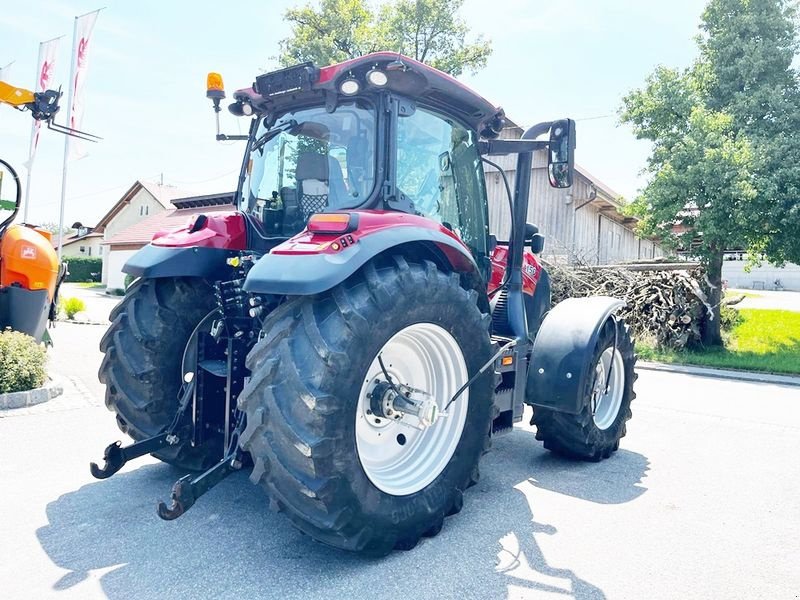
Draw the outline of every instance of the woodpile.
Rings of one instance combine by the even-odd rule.
[[[702,323],[713,313],[705,290],[709,290],[709,283],[702,269],[694,263],[644,263],[603,267],[545,265],[551,277],[553,305],[567,298],[600,295],[613,296],[624,300],[628,304],[620,312],[631,326],[635,337],[653,342],[661,347],[677,349],[700,345]]]

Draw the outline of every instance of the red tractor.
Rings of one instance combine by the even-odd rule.
[[[615,313],[623,302],[607,297],[567,300],[551,309],[549,278],[536,257],[545,239],[526,220],[533,152],[547,150],[550,184],[561,189],[572,184],[575,137],[574,122],[566,119],[532,126],[519,140],[497,139],[504,125],[504,112],[446,74],[396,53],[380,52],[319,69],[309,63],[258,76],[252,88],[236,91],[230,112],[251,119],[234,210],[193,217],[183,228],[160,235],[127,262],[124,271],[137,278],[112,314],[113,323],[100,346],[105,355],[99,375],[120,428],[136,440],[131,446],[109,445],[104,466],[90,465],[95,478],[109,477],[130,459],[149,453],[166,462],[194,472],[175,482],[170,505],[159,504],[159,516],[174,520],[228,473],[252,465],[251,481],[264,487],[273,506],[314,539],[339,548],[376,554],[409,548],[440,531],[445,517],[461,511],[463,492],[477,481],[479,460],[494,436],[522,419],[525,404],[533,406],[533,422],[546,448],[569,457],[597,461],[616,451],[631,413],[635,356],[629,329]],[[510,240],[502,243],[489,233],[484,167],[488,155],[513,153],[518,155],[514,195],[506,182],[513,218]],[[209,93],[218,114],[224,93],[219,75],[209,75]]]

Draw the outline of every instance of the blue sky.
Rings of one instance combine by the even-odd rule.
[[[66,82],[74,16],[106,5],[97,20],[91,50],[84,129],[105,138],[84,159],[69,164],[66,221],[94,224],[137,178],[159,180],[193,191],[215,192],[234,188],[243,144],[215,142],[213,114],[204,93],[206,73],[211,70],[222,72],[228,91],[249,85],[260,70],[275,68],[279,41],[290,33],[281,16],[286,8],[305,2],[276,0],[254,3],[224,3],[204,1],[31,0],[0,12],[0,67],[14,60],[8,80],[15,85],[33,87],[39,42],[62,34],[54,82]],[[622,95],[643,82],[656,65],[685,66],[696,56],[694,41],[705,0],[491,0],[466,0],[463,13],[474,33],[492,40],[494,51],[485,70],[462,79],[478,92],[504,107],[511,118],[523,125],[565,116],[578,119],[577,161],[611,188],[630,199],[643,183],[640,174],[648,153],[648,144],[636,140],[628,128],[619,126],[616,114]],[[45,130],[34,165],[30,217],[33,222],[57,221],[64,137]],[[23,177],[30,132],[30,116],[0,105],[0,156],[17,166]],[[247,124],[223,111],[224,131],[235,134]]]

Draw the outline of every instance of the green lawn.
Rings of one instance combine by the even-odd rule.
[[[727,299],[729,297],[734,297],[743,296],[746,298],[762,298],[764,294],[755,293],[747,290],[739,289],[734,289],[732,288],[725,291],[724,295]]]
[[[77,282],[75,285],[80,288],[91,289],[102,289],[107,287],[101,283],[97,282]]]
[[[724,368],[781,373],[800,374],[800,312],[780,310],[740,309],[744,321],[735,327],[726,337],[726,347],[701,351],[664,351],[637,344],[637,352],[643,360],[671,363],[688,364]]]

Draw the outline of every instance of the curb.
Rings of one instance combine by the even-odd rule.
[[[795,386],[800,387],[800,376],[782,375],[749,371],[741,371],[672,364],[640,361],[636,363],[636,368],[647,370],[678,373],[724,379],[761,383]]]
[[[63,393],[63,385],[56,379],[50,378],[43,387],[21,392],[15,392],[4,394],[0,394],[0,410],[23,408],[43,403],[55,398]]]
[[[57,319],[56,323],[74,324],[81,325],[109,325],[109,322],[103,322],[84,320],[75,320],[61,319]]]

